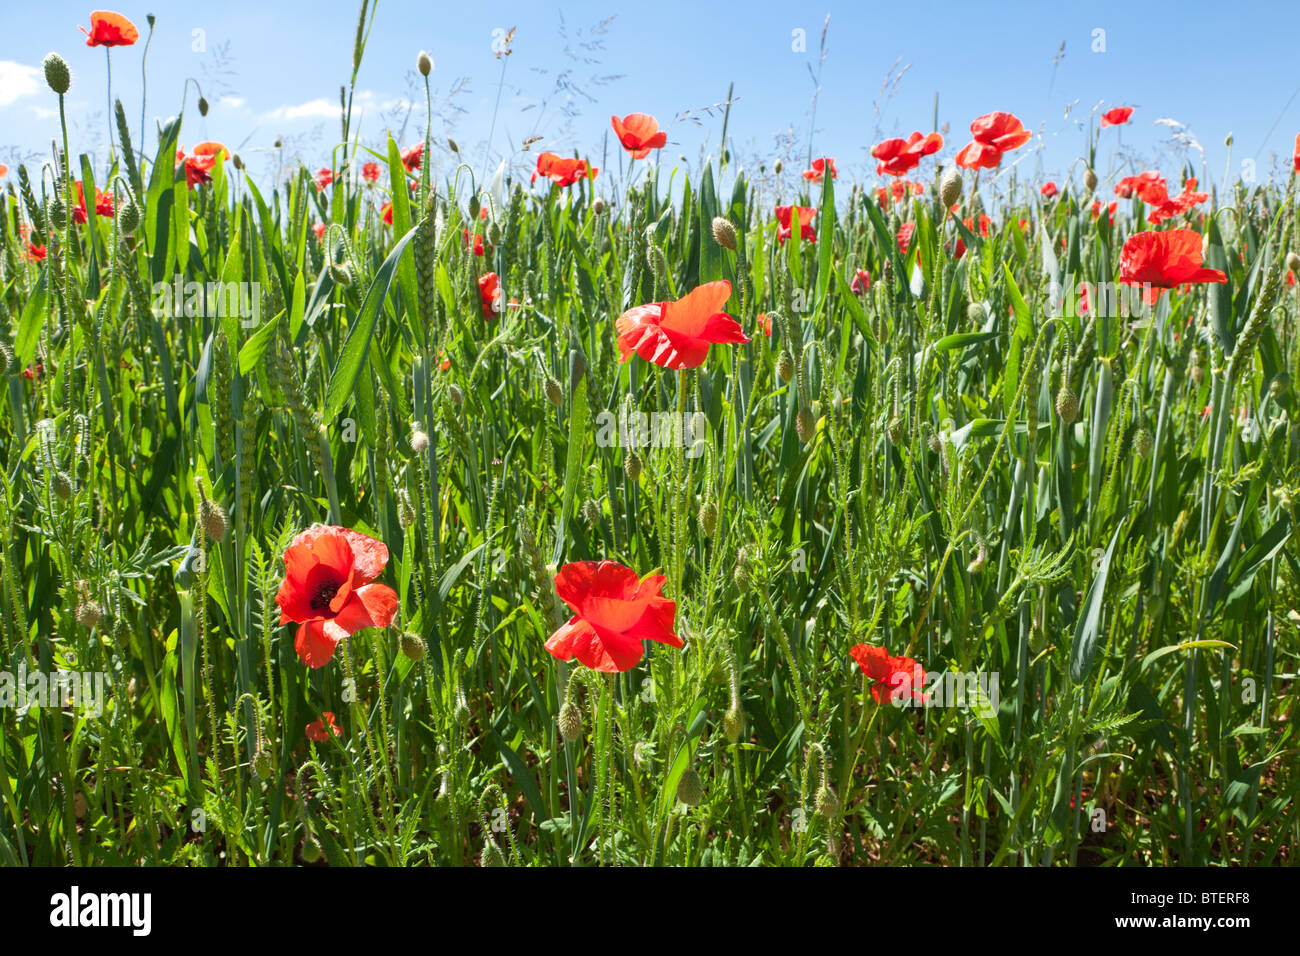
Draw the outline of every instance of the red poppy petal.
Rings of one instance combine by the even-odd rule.
[[[303,663],[314,670],[324,666],[332,659],[339,641],[327,633],[322,621],[310,621],[300,625],[295,640],[295,649]]]

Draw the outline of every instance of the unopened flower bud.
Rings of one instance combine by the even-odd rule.
[[[303,842],[301,849],[301,855],[303,860],[308,864],[312,864],[318,861],[322,855],[322,850],[320,844],[313,835],[309,833]]]
[[[417,454],[421,454],[427,451],[429,444],[429,437],[426,432],[417,427],[412,430],[409,440],[410,448]]]
[[[255,755],[252,762],[252,770],[255,776],[261,780],[266,781],[270,779],[272,772],[272,763],[269,753],[265,750],[259,750]]]
[[[712,536],[716,527],[718,515],[718,510],[716,504],[712,501],[706,501],[701,507],[698,514],[698,520],[701,528],[704,532],[706,536]]]
[[[55,52],[51,52],[45,57],[43,66],[47,83],[53,92],[60,95],[66,94],[70,87],[70,72],[68,64],[64,58]]]
[[[950,208],[960,200],[962,192],[962,176],[960,170],[955,166],[950,166],[944,173],[940,181],[940,200],[945,210]]]
[[[723,731],[726,738],[729,742],[734,743],[740,739],[744,728],[744,716],[743,711],[738,705],[734,705],[725,712],[723,719]]]
[[[198,512],[198,517],[207,538],[214,542],[221,542],[225,537],[228,526],[228,519],[225,511],[219,504],[205,498],[200,501]]]
[[[601,197],[597,197],[593,199],[591,208],[594,213],[598,215],[604,213],[607,207],[605,200]]]
[[[793,357],[788,350],[783,349],[779,356],[777,364],[777,372],[782,381],[788,383],[793,379],[795,368]]]
[[[1055,408],[1059,418],[1063,424],[1071,424],[1076,420],[1079,409],[1079,402],[1078,397],[1068,385],[1062,385],[1055,398]]]
[[[400,648],[403,655],[413,662],[422,661],[425,657],[427,648],[422,638],[413,633],[404,631],[400,639]]]
[[[701,780],[697,772],[689,769],[684,771],[679,781],[677,789],[677,799],[686,806],[694,807],[699,805],[703,799],[703,788]]]
[[[55,494],[62,500],[68,500],[74,495],[74,486],[70,477],[67,473],[60,471],[56,471],[52,477],[51,482],[52,488]]]
[[[209,103],[204,96],[200,95],[197,104],[199,112],[201,117],[206,117],[209,111]]]
[[[643,463],[641,458],[636,451],[631,451],[624,457],[624,470],[628,479],[634,482],[638,481],[643,469]]]
[[[563,395],[562,388],[558,380],[554,378],[548,378],[545,383],[545,391],[548,399],[554,406],[559,407],[563,402]]]
[[[1090,193],[1095,190],[1098,183],[1098,178],[1095,172],[1090,168],[1088,168],[1085,173],[1084,180],[1085,186]]]
[[[566,700],[559,712],[557,722],[562,738],[567,743],[577,742],[581,737],[583,729],[581,713],[577,706],[570,700]]]
[[[712,222],[712,231],[715,241],[726,249],[734,251],[737,247],[737,238],[735,228],[729,219],[720,216],[714,218]]]
[[[1293,273],[1300,272],[1300,255],[1293,251],[1288,253],[1286,260],[1286,268]]]
[[[417,57],[417,68],[421,75],[425,77],[429,76],[433,69],[434,64],[432,59],[428,53],[421,50]]]
[[[816,424],[812,414],[808,407],[804,406],[799,409],[796,418],[796,434],[801,441],[806,443],[812,438],[815,431]]]
[[[778,158],[775,161],[773,165],[773,170],[774,174],[780,176],[783,170],[783,164],[782,160]]]
[[[128,235],[133,233],[139,227],[141,220],[141,213],[139,205],[132,196],[128,196],[126,200],[118,209],[118,225],[121,232]]]
[[[88,598],[82,600],[76,608],[75,615],[77,622],[88,629],[92,629],[98,625],[104,616],[105,612],[104,607],[97,601]]]

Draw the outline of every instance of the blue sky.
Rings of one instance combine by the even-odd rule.
[[[1176,183],[1182,160],[1197,166],[1203,187],[1243,173],[1243,160],[1254,160],[1258,180],[1287,167],[1300,119],[1300,78],[1294,70],[1295,4],[1264,0],[1240,9],[1207,3],[878,3],[688,2],[434,3],[381,0],[357,83],[363,141],[379,146],[386,127],[400,132],[403,145],[420,139],[425,97],[413,64],[421,48],[434,57],[434,135],[453,134],[474,166],[494,168],[507,155],[521,165],[542,149],[583,154],[617,180],[620,155],[608,136],[610,113],[653,112],[670,133],[664,164],[695,163],[716,149],[729,82],[736,83],[729,130],[734,160],[751,170],[784,154],[797,172],[806,158],[820,37],[827,13],[830,17],[812,140],[814,154],[836,156],[842,180],[875,181],[869,147],[881,137],[931,129],[936,92],[948,157],[968,141],[969,120],[994,108],[1013,112],[1041,136],[1016,154],[1018,177],[1063,179],[1085,148],[1088,119],[1098,104],[1137,106],[1131,127],[1105,131],[1097,163],[1104,178],[1155,166]],[[145,30],[148,11],[158,16],[148,62],[147,126],[178,111],[185,77],[198,79],[213,108],[200,119],[190,92],[183,143],[215,138],[237,148],[258,177],[275,176],[274,139],[282,136],[286,157],[325,166],[339,135],[336,99],[349,74],[358,3],[275,4],[260,2],[135,4],[116,6]],[[69,60],[75,76],[69,106],[74,152],[102,149],[107,136],[104,53],[87,47],[76,26],[89,23],[89,6],[52,1],[6,5],[0,51],[0,162],[46,154],[58,130],[56,103],[38,71],[45,52],[56,49]],[[113,93],[123,99],[134,132],[140,126],[140,45],[113,52]],[[506,69],[493,52],[494,32],[517,27]],[[528,154],[518,148],[529,135],[543,136]],[[1230,168],[1223,138],[1235,134]],[[1183,130],[1155,122],[1163,118],[1184,123]],[[490,129],[494,149],[484,163]]]

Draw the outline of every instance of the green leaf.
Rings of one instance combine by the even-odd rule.
[[[1093,667],[1102,632],[1100,624],[1104,595],[1114,552],[1124,527],[1122,523],[1116,529],[1102,558],[1099,569],[1086,594],[1077,620],[1070,654],[1069,671],[1070,679],[1076,684],[1081,684],[1087,679]]]

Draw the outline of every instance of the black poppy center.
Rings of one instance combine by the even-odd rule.
[[[310,605],[314,611],[323,612],[329,610],[330,604],[342,583],[340,579],[331,575],[326,575],[319,579],[310,601]]]

